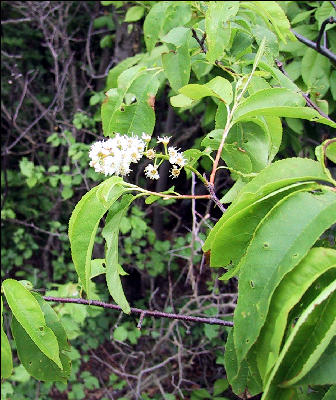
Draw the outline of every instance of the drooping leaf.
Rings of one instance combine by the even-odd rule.
[[[124,191],[120,189],[120,182],[120,178],[116,177],[112,177],[89,191],[82,198],[77,204],[71,216],[69,223],[69,237],[71,248],[72,258],[81,284],[84,290],[88,293],[91,276],[91,258],[94,241],[96,233],[100,220],[113,203]],[[109,191],[109,185],[113,188]],[[98,196],[99,192],[103,199]],[[127,187],[123,190],[127,191]]]
[[[135,197],[131,195],[125,195],[119,203],[115,203],[113,207],[110,210],[107,217],[106,224],[102,232],[102,234],[106,242],[107,249],[106,254],[106,279],[109,291],[112,297],[117,304],[121,306],[124,313],[130,313],[130,307],[124,294],[120,278],[121,266],[119,265],[118,254],[118,236],[120,223],[130,204]]]
[[[308,159],[296,158],[289,158],[289,159],[277,161],[263,170],[245,186],[241,190],[237,197],[211,231],[203,246],[203,251],[208,251],[211,247],[212,241],[224,222],[234,214],[251,204],[259,200],[277,190],[298,182],[317,181],[321,181],[330,182],[330,178],[325,173],[319,162]]]
[[[5,379],[9,377],[12,373],[13,367],[13,362],[11,349],[6,333],[4,332],[3,325],[3,304],[2,295],[1,298],[1,379]]]
[[[230,82],[224,78],[218,76],[207,83],[203,85],[199,84],[190,84],[183,87],[179,90],[180,93],[194,100],[199,100],[207,96],[213,96],[220,99],[222,101],[227,104],[231,104],[233,97],[232,87]]]
[[[330,85],[329,83],[330,77],[329,79],[331,63],[329,62],[328,58],[320,54],[316,51],[314,49],[308,48],[305,53],[302,59],[301,68],[301,72],[302,78],[304,82],[308,88],[312,88],[316,91],[320,93],[322,98],[328,90]]]
[[[205,15],[205,30],[207,34],[206,38],[207,48],[207,52],[206,56],[209,62],[213,63],[217,60],[220,60],[224,54],[224,49],[228,46],[231,32],[230,25],[227,20],[236,15],[239,9],[239,2],[231,1],[223,2],[219,1],[208,2],[208,8]]]
[[[133,6],[127,10],[125,17],[125,22],[134,22],[139,20],[143,17],[145,9],[141,6]]]
[[[320,294],[301,315],[290,335],[286,341],[268,380],[266,384],[262,399],[275,398],[281,394],[281,390],[297,382],[307,374],[311,370],[328,346],[335,335],[336,325],[336,318],[335,314],[336,302],[336,281],[334,281],[320,293]]]
[[[18,355],[21,362],[29,373],[31,375],[35,378],[42,381],[57,381],[66,382],[70,374],[71,363],[68,357],[64,354],[60,353],[61,364],[63,369],[60,368],[40,351],[39,349],[17,320],[13,316],[11,328],[17,348]]]
[[[286,326],[289,311],[301,298],[310,285],[321,275],[328,270],[334,268],[336,279],[336,250],[324,248],[312,248],[305,258],[290,272],[284,278],[276,289],[272,297],[265,325],[263,327],[255,347],[257,354],[258,365],[263,377],[267,376],[270,370],[276,361],[279,352],[282,339]]]
[[[321,193],[295,192],[279,202],[265,217],[259,225],[242,262],[239,283],[239,297],[234,319],[235,325],[234,339],[236,345],[238,361],[243,360],[250,349],[256,341],[265,322],[271,299],[275,290],[285,275],[291,271],[303,258],[311,247],[323,232],[336,222],[336,193],[328,190]]]
[[[57,339],[53,331],[47,326],[44,315],[38,302],[30,291],[25,288],[21,283],[13,279],[6,279],[2,285],[7,302],[15,318],[27,334],[44,355],[60,368],[62,369],[62,364],[59,355],[59,347]]]

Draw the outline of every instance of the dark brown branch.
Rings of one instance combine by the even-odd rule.
[[[330,17],[326,19],[325,19],[322,24],[320,29],[318,37],[316,41],[316,47],[319,52],[321,49],[321,40],[327,24],[332,24],[336,23],[336,19],[334,17]]]
[[[215,325],[228,326],[233,327],[233,322],[210,317],[210,318],[192,316],[179,314],[167,313],[159,311],[151,310],[145,310],[137,308],[131,308],[131,313],[135,313],[139,314],[144,317],[149,316],[156,318],[164,318],[182,320],[188,322],[192,322],[208,324]],[[120,306],[95,300],[89,300],[78,298],[62,298],[58,297],[42,296],[45,301],[61,303],[70,303],[84,305],[88,305],[117,310],[122,311]]]
[[[296,37],[299,41],[311,48],[315,50],[319,53],[325,56],[329,59],[334,63],[336,64],[336,54],[335,54],[324,46],[321,46],[319,50],[317,47],[317,44],[298,33],[292,29],[291,30],[292,32]]]
[[[301,94],[304,98],[308,106],[314,109],[323,117],[331,121],[333,120],[326,114],[311,100],[307,94],[302,91],[300,91]],[[277,66],[282,73],[289,78],[289,77],[283,66],[283,63],[278,60],[275,60]]]
[[[203,53],[206,53],[207,51],[204,44],[206,36],[206,33],[203,34],[202,39],[199,39],[196,32],[194,28],[192,28],[192,35],[199,45]]]

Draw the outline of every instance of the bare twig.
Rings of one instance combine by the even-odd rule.
[[[131,313],[146,314],[147,316],[151,316],[155,318],[165,318],[178,320],[182,320],[188,322],[204,323],[206,324],[226,326],[233,326],[233,322],[229,321],[222,320],[217,318],[210,318],[198,317],[180,314],[167,313],[159,311],[153,310],[146,310],[135,308],[131,308]],[[120,306],[95,300],[89,300],[78,298],[64,298],[58,297],[44,296],[44,301],[63,303],[69,303],[95,306],[104,308],[117,310],[122,311]]]
[[[320,51],[321,49],[321,40],[327,24],[332,24],[336,23],[336,19],[334,17],[330,17],[326,19],[325,19],[321,25],[321,26],[318,37],[316,41],[316,45],[317,51]]]

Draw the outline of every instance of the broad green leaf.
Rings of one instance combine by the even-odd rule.
[[[206,38],[207,50],[208,50],[206,56],[209,62],[213,63],[217,60],[219,60],[223,57],[225,48],[228,46],[230,40],[231,30],[228,20],[236,15],[239,9],[239,2],[233,1],[228,1],[224,2],[218,1],[208,2],[208,8],[205,15],[205,30],[207,34]]]
[[[213,68],[213,64],[209,63],[206,58],[206,54],[202,53],[198,53],[200,54],[196,54],[191,57],[191,67],[197,78],[199,80],[204,76],[208,74],[212,69]]]
[[[124,93],[125,92],[121,89],[112,88],[114,89],[109,89],[108,93],[109,93],[103,102],[101,108],[101,114],[103,130],[104,136],[111,136],[115,133],[112,128],[114,114],[121,105],[123,100]]]
[[[121,267],[118,261],[118,236],[120,223],[134,197],[131,195],[125,195],[120,202],[114,204],[108,214],[105,226],[102,232],[102,234],[106,242],[107,249],[106,254],[106,279],[109,291],[112,297],[117,304],[120,305],[123,311],[128,314],[130,313],[130,307],[124,294],[120,278]]]
[[[59,355],[59,347],[57,339],[53,331],[47,326],[44,315],[39,304],[33,295],[33,294],[17,281],[13,279],[6,279],[2,285],[7,302],[14,316],[18,322],[27,333],[27,334],[45,356],[54,362],[58,367],[62,369],[62,364]]]
[[[134,22],[139,20],[143,17],[145,9],[141,6],[133,6],[127,10],[125,17],[125,22]]]
[[[9,377],[12,373],[13,369],[13,364],[11,348],[6,333],[4,332],[3,325],[3,304],[2,295],[1,298],[1,379],[5,379]]]
[[[306,103],[301,94],[295,92],[289,89],[281,88],[272,88],[261,90],[250,96],[239,105],[236,110],[233,117],[235,122],[248,117],[252,117],[258,115],[269,115],[278,116],[277,112],[280,112],[282,108],[293,108],[302,106]]]
[[[267,25],[275,31],[280,40],[286,43],[288,38],[292,40],[296,40],[294,36],[290,30],[290,24],[284,11],[276,1],[250,1],[242,3],[242,7],[246,7],[251,9],[259,14],[263,18]]]
[[[326,149],[326,155],[330,160],[336,164],[336,139],[335,141],[329,144]]]
[[[95,259],[91,261],[91,279],[102,274],[106,273],[106,268],[104,265],[105,263],[105,259]]]
[[[204,97],[209,96],[213,96],[223,101],[224,103],[229,104],[232,102],[233,96],[232,87],[229,81],[219,76],[210,81],[206,84],[202,85],[198,84],[190,84],[183,87],[179,90],[180,93],[194,100],[198,100]]]
[[[155,114],[153,108],[146,102],[141,102],[133,104],[126,106],[124,106],[120,109],[115,111],[113,115],[113,119],[110,126],[110,132],[121,132],[125,134],[131,135],[132,133],[140,135],[144,132],[148,134],[152,134],[154,128],[155,122]]]
[[[165,43],[169,43],[174,45],[177,47],[179,47],[183,45],[188,42],[191,37],[191,30],[188,28],[180,26],[181,27],[176,27],[169,31],[169,33],[165,35],[165,36],[161,38],[161,41]]]
[[[301,71],[302,79],[309,89],[312,88],[316,91],[320,93],[322,98],[329,89],[329,82],[330,68],[331,64],[328,59],[328,58],[320,54],[314,49],[308,48],[302,60],[301,67]]]
[[[12,333],[16,343],[18,356],[21,362],[29,373],[31,375],[36,379],[43,381],[60,381],[65,383],[70,375],[71,363],[68,357],[61,352],[60,355],[61,364],[63,369],[60,368],[40,351],[39,349],[17,320],[13,316],[11,327]]]
[[[113,177],[108,180],[95,187],[85,194],[77,204],[71,216],[69,223],[69,237],[73,262],[81,284],[88,295],[89,286],[91,277],[91,258],[94,241],[99,222],[108,209],[113,203],[123,192],[120,188],[120,184],[115,184],[121,181],[117,177]],[[109,190],[109,184],[113,189]],[[98,197],[98,193],[102,198]]]
[[[161,33],[165,20],[167,17],[167,11],[169,7],[174,3],[170,1],[162,1],[155,4],[151,9],[145,19],[143,27],[144,33],[144,37],[146,45],[148,51],[151,51],[154,47]]]
[[[276,289],[272,297],[265,325],[263,327],[255,347],[257,355],[259,369],[263,378],[267,375],[274,364],[278,356],[282,339],[285,330],[289,312],[293,307],[301,298],[310,285],[321,275],[329,269],[334,268],[336,275],[336,250],[325,248],[313,248],[301,262],[291,271],[287,274]]]
[[[184,86],[189,82],[191,66],[190,62],[190,58],[189,49],[187,44],[179,47],[174,51],[167,53],[162,54],[162,63],[164,70],[166,76],[168,80],[171,87],[177,92],[180,88]]]
[[[297,385],[336,385],[336,370],[335,366],[336,354],[336,336],[330,341],[328,346],[318,361],[314,366],[302,379],[297,382]],[[336,389],[335,394],[336,396]]]
[[[332,385],[327,392],[323,397],[322,400],[334,400],[336,396],[336,385]]]
[[[181,94],[174,96],[170,97],[170,101],[172,106],[175,107],[190,107],[194,102],[191,98],[186,96],[182,94]]]
[[[107,79],[105,90],[105,92],[112,88],[116,88],[118,85],[117,81],[121,73],[133,66],[143,57],[143,54],[138,54],[132,57],[129,57],[123,60],[110,70],[108,74]]]
[[[230,217],[242,209],[277,190],[298,182],[317,181],[321,181],[330,182],[329,178],[325,173],[319,162],[308,159],[296,158],[291,158],[278,161],[261,171],[258,175],[242,188],[239,194],[212,230],[203,246],[203,251],[208,251],[211,247],[212,242],[217,232],[225,222]]]
[[[294,384],[308,373],[316,363],[335,335],[336,325],[335,308],[336,310],[336,280],[321,292],[321,293],[309,306],[302,314],[284,345],[277,361],[266,384],[262,399],[276,398],[282,392],[279,386],[284,387]]]
[[[336,222],[336,193],[326,190],[321,193],[295,192],[282,200],[266,215],[259,225],[242,262],[239,283],[239,297],[234,319],[235,326],[234,339],[237,346],[237,356],[239,361],[243,360],[249,350],[256,341],[265,322],[272,296],[275,290],[286,274],[290,272],[303,258],[311,247],[323,232]]]
[[[293,184],[280,189],[257,201],[251,204],[230,217],[222,224],[215,237],[212,244],[210,263],[211,267],[227,267],[231,262],[234,266],[239,262],[244,255],[258,225],[268,212],[283,198],[293,192],[305,190],[310,190],[318,188],[317,184],[308,183],[302,184]],[[229,279],[224,275],[223,279]]]

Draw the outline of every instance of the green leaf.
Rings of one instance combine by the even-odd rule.
[[[191,98],[186,96],[182,94],[181,94],[174,96],[170,97],[170,101],[172,106],[175,107],[190,107],[194,102]]]
[[[213,96],[220,99],[222,101],[227,104],[231,103],[233,98],[233,94],[232,87],[230,82],[224,78],[217,76],[206,84],[205,85],[195,84],[190,84],[183,87],[179,90],[180,93],[194,100],[198,100],[204,97],[209,96]]]
[[[221,378],[215,381],[213,388],[213,395],[215,396],[224,392],[224,391],[228,389],[229,385],[227,379]]]
[[[163,1],[155,4],[150,10],[148,14],[145,19],[143,27],[144,33],[144,37],[146,45],[148,51],[151,51],[154,47],[160,36],[165,20],[167,17],[167,9],[171,6],[173,2],[169,1]]]
[[[212,245],[210,263],[211,267],[225,267],[231,263],[235,265],[239,262],[244,255],[258,225],[268,212],[283,198],[293,192],[305,190],[310,190],[318,188],[317,184],[314,185],[309,183],[302,184],[296,183],[285,187],[273,192],[267,196],[253,203],[234,214],[229,218],[223,218],[223,222],[214,239]],[[228,275],[226,274],[220,279],[228,279]]]
[[[169,53],[162,53],[162,63],[164,70],[166,76],[168,80],[171,87],[177,92],[180,88],[184,86],[189,82],[191,66],[190,62],[190,58],[189,49],[187,44],[179,47],[174,51],[170,51]]]
[[[239,283],[239,297],[234,319],[235,326],[234,339],[237,349],[237,356],[239,362],[245,358],[247,353],[257,339],[261,329],[265,322],[272,295],[284,276],[292,270],[303,258],[314,243],[323,232],[336,222],[336,194],[328,190],[321,193],[295,192],[282,200],[268,213],[259,225],[242,262]]]
[[[237,122],[245,118],[260,115],[270,115],[277,116],[281,109],[285,107],[287,108],[303,106],[306,103],[301,94],[295,92],[289,89],[281,88],[271,88],[267,89],[261,90],[252,95],[245,100],[238,106],[234,114],[234,121]]]
[[[135,65],[143,56],[143,54],[138,54],[134,56],[126,58],[126,59],[120,62],[114,67],[109,71],[106,84],[105,92],[112,88],[116,88],[118,85],[117,81],[120,74],[131,67]]]
[[[242,189],[237,197],[211,231],[203,246],[203,251],[208,251],[211,247],[212,242],[217,232],[225,222],[228,219],[235,213],[275,191],[295,183],[311,181],[319,181],[330,182],[330,178],[325,173],[319,162],[308,159],[296,158],[290,158],[275,162],[263,170],[253,179],[246,185]]]
[[[328,145],[326,149],[326,153],[325,153],[328,159],[329,158],[332,162],[336,163],[336,140]]]
[[[1,298],[1,379],[5,379],[9,377],[12,373],[13,369],[13,364],[11,348],[6,334],[4,331],[3,326],[3,304],[2,295]]]
[[[119,326],[114,330],[113,335],[114,339],[115,339],[122,342],[126,341],[127,337],[128,337],[128,333],[127,328],[126,330],[124,326]]]
[[[53,362],[41,352],[34,342],[26,332],[17,320],[13,316],[11,328],[17,348],[18,355],[21,362],[29,373],[32,376],[36,379],[43,381],[57,381],[66,382],[70,375],[71,363],[68,357],[61,352],[60,355],[61,364],[63,369],[61,369]]]
[[[290,30],[290,24],[284,11],[276,1],[251,1],[242,3],[242,7],[246,7],[251,9],[260,15],[264,20],[271,30],[272,26],[280,40],[286,43],[288,38],[294,40],[296,39]]]
[[[309,372],[316,363],[323,352],[328,346],[335,334],[336,326],[335,310],[336,306],[336,281],[334,281],[320,293],[320,294],[301,315],[287,340],[284,345],[278,359],[266,384],[262,399],[275,398],[281,393],[280,385],[284,388],[295,383]]]
[[[102,274],[106,273],[106,267],[104,266],[105,262],[105,259],[95,259],[91,261],[91,279]]]
[[[91,276],[91,258],[94,241],[98,226],[101,219],[108,209],[118,197],[124,192],[120,190],[120,186],[115,183],[120,182],[120,178],[116,177],[112,177],[89,191],[82,198],[77,204],[71,216],[69,223],[69,229],[68,233],[71,247],[72,258],[83,289],[88,293]],[[110,184],[113,189],[108,190]]]
[[[176,27],[170,30],[168,34],[161,38],[161,41],[165,43],[169,43],[174,45],[177,47],[179,47],[189,42],[189,40],[191,37],[191,30],[188,28],[184,27],[180,26],[182,27]]]
[[[139,20],[143,17],[145,9],[141,6],[134,6],[130,8],[129,8],[126,13],[124,22],[134,22]]]
[[[325,395],[324,395],[322,400],[334,400],[336,396],[336,385],[332,385],[334,386],[331,386]]]
[[[130,204],[134,200],[134,196],[130,195],[125,195],[120,202],[114,204],[114,206],[109,211],[104,229],[103,228],[102,234],[106,242],[107,247],[106,256],[106,279],[109,291],[115,302],[122,308],[123,312],[130,314],[130,307],[124,294],[120,278],[120,273],[123,272],[118,260],[118,238],[120,223]]]
[[[47,326],[44,315],[39,304],[33,295],[33,294],[17,281],[13,279],[6,279],[2,285],[7,302],[15,318],[22,327],[27,333],[31,339],[44,355],[54,362],[59,368],[63,369],[59,354],[59,347],[57,339],[53,331]]]
[[[313,88],[320,93],[321,97],[325,95],[329,88],[330,63],[328,59],[324,56],[320,54],[314,49],[308,48],[305,53],[302,60],[301,67],[301,71],[302,79],[309,89]]]
[[[300,380],[295,384],[300,385],[336,385],[336,370],[335,366],[336,354],[336,336],[330,342],[328,346],[318,361],[310,371]],[[335,394],[336,396],[336,389]]]
[[[208,3],[208,8],[205,15],[205,25],[207,49],[208,50],[206,56],[209,62],[213,63],[217,60],[219,60],[223,58],[225,48],[227,48],[230,40],[231,30],[228,20],[236,15],[239,9],[239,2],[233,1],[227,1],[223,2],[219,1],[213,1]]]
[[[334,268],[336,273],[336,250],[324,248],[313,248],[301,262],[291,271],[287,274],[276,289],[272,297],[265,325],[263,327],[255,347],[260,372],[263,377],[267,376],[270,370],[276,361],[285,329],[289,312],[293,307],[301,298],[305,292],[316,279],[328,270]]]

